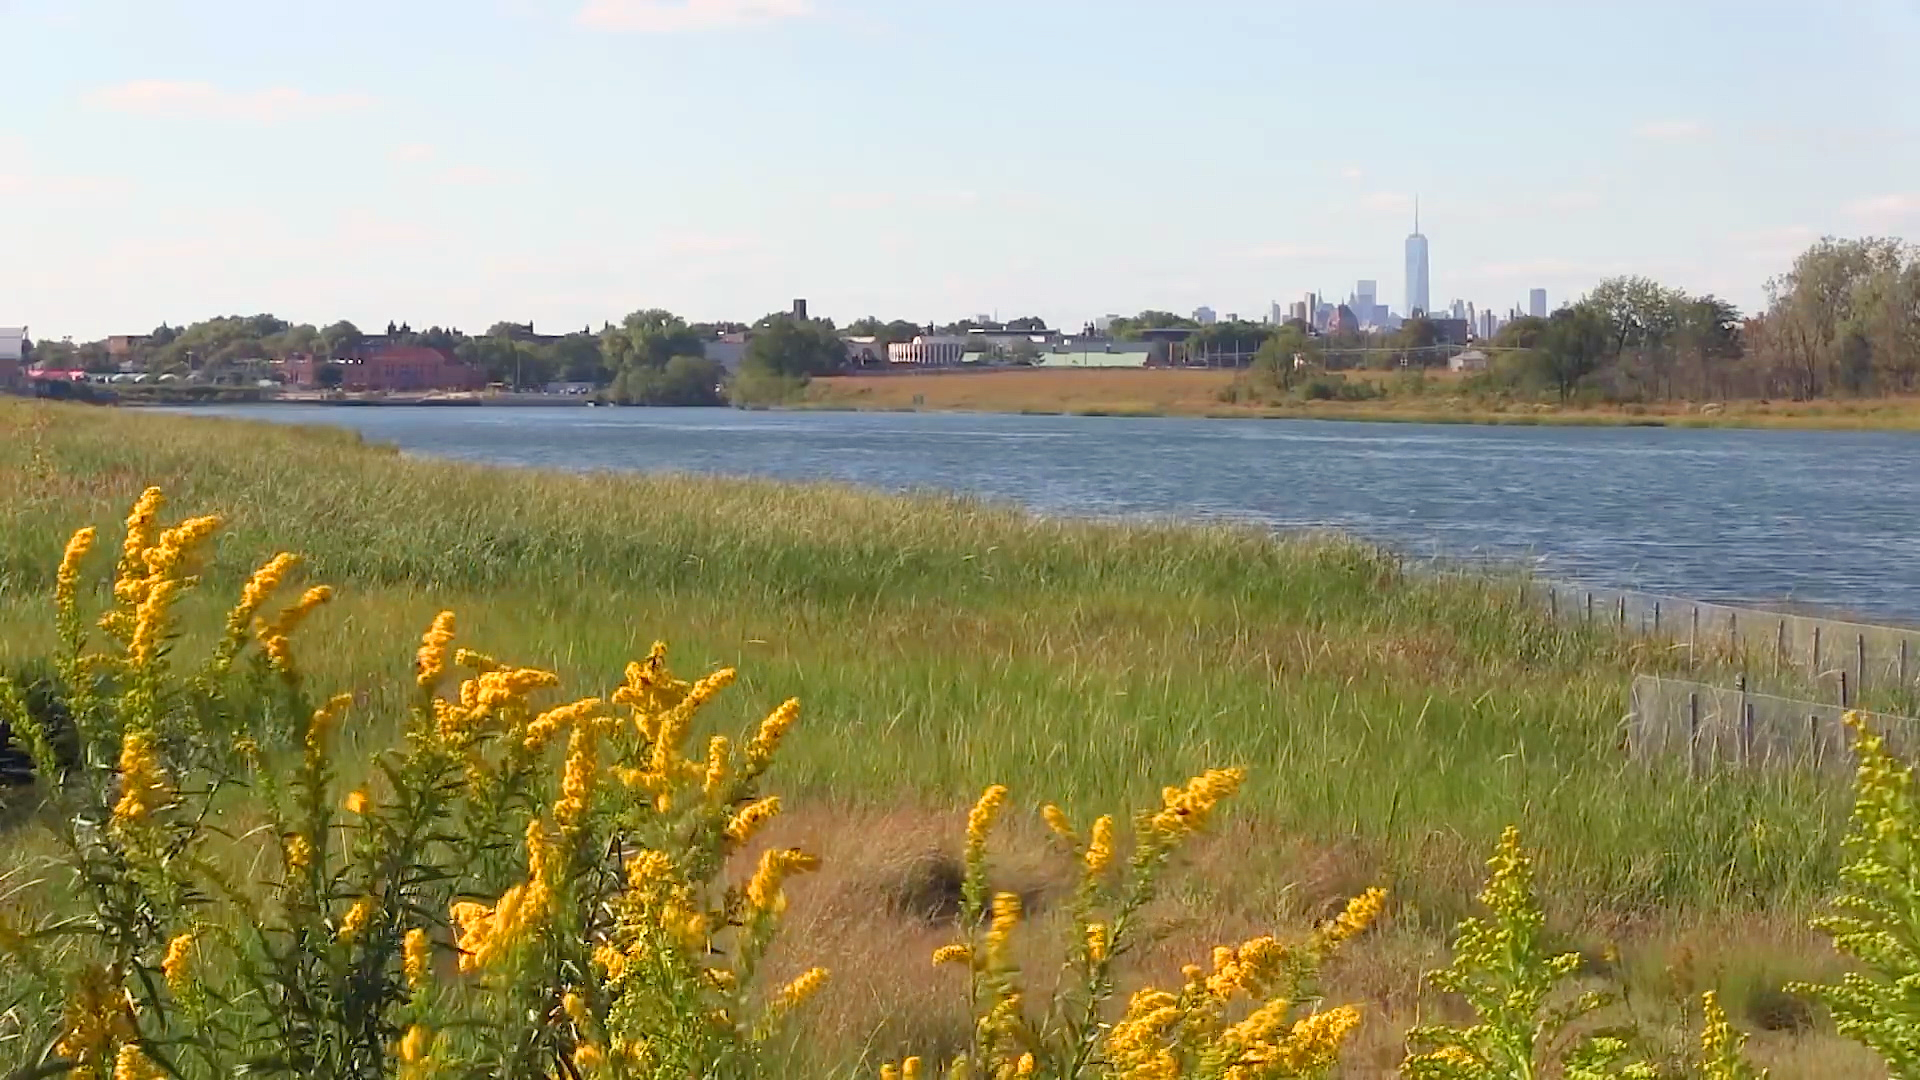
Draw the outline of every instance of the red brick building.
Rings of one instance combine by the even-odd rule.
[[[304,354],[291,355],[282,362],[288,384],[310,389],[324,386],[320,372],[330,363],[341,369],[340,389],[354,391],[420,392],[429,391],[468,391],[482,389],[487,384],[484,373],[442,350],[424,346],[383,344],[329,361]]]

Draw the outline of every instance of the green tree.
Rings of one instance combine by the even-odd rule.
[[[1674,328],[1674,340],[1677,349],[1692,362],[1700,396],[1714,397],[1715,376],[1722,365],[1740,358],[1742,318],[1737,308],[1728,302],[1710,294],[1702,296],[1685,298],[1677,310]]]
[[[330,357],[339,356],[359,345],[364,338],[363,334],[352,322],[343,320],[326,327],[320,331],[320,341],[324,351]]]
[[[647,309],[628,314],[618,326],[609,328],[602,334],[601,347],[604,363],[616,373],[634,367],[662,370],[675,356],[701,356],[704,350],[701,336],[680,317],[663,309]]]
[[[1540,358],[1545,376],[1556,388],[1562,401],[1568,400],[1578,383],[1596,370],[1608,355],[1611,329],[1606,315],[1599,309],[1584,303],[1574,307],[1562,309],[1549,318],[1540,338],[1537,354]]]
[[[845,344],[829,323],[822,320],[798,320],[787,314],[776,314],[765,319],[748,343],[743,365],[757,373],[803,379],[840,370],[845,365],[846,353]]]

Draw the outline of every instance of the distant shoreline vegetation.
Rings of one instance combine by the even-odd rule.
[[[816,377],[883,372],[1044,367],[1057,349],[1071,348],[1074,356],[1123,353],[1132,367],[1231,369],[1240,375],[1205,404],[1125,401],[1023,403],[1033,409],[1243,414],[1338,403],[1341,418],[1397,418],[1402,411],[1487,420],[1529,411],[1586,418],[1613,410],[1667,424],[1676,404],[1864,402],[1920,394],[1920,248],[1895,238],[1827,239],[1805,250],[1786,273],[1768,282],[1766,309],[1749,315],[1713,294],[1695,294],[1639,276],[1606,278],[1578,301],[1544,318],[1515,317],[1486,337],[1473,337],[1463,320],[1412,317],[1392,331],[1364,330],[1342,319],[1323,330],[1298,321],[1200,323],[1165,311],[1146,311],[1096,331],[1062,335],[1037,317],[932,326],[868,316],[844,326],[808,315],[803,301],[753,322],[692,322],[662,309],[637,310],[617,322],[558,334],[536,332],[532,324],[500,322],[480,335],[390,322],[382,334],[343,321],[322,327],[288,322],[270,315],[232,316],[79,344],[68,341],[30,343],[27,362],[39,371],[168,381],[182,385],[115,384],[111,393],[127,400],[268,397],[282,384],[314,389],[547,391],[557,387],[612,403],[674,406],[856,404],[809,388]],[[437,385],[431,372],[403,372],[388,384],[352,385],[383,351],[442,357],[460,385]],[[1433,402],[1435,375],[1463,376],[1445,388],[1467,404]],[[1382,405],[1420,398],[1418,410]],[[0,386],[19,377],[0,368]]]

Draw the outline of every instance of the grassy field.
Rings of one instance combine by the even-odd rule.
[[[1835,399],[1810,402],[1731,401],[1711,413],[1684,402],[1645,405],[1566,407],[1528,403],[1499,403],[1459,393],[1460,375],[1446,372],[1429,373],[1421,395],[1400,394],[1365,402],[1306,401],[1275,406],[1243,406],[1224,403],[1220,395],[1235,379],[1234,371],[1121,369],[1032,370],[840,376],[814,380],[808,387],[805,405],[828,408],[1230,417],[1267,417],[1454,423],[1700,426],[1920,430],[1920,398]],[[1344,373],[1348,379],[1392,384],[1398,373],[1357,371]]]
[[[0,400],[0,671],[48,654],[53,566],[73,527],[114,527],[143,486],[162,485],[177,513],[221,512],[229,523],[191,624],[210,635],[246,571],[282,547],[308,555],[308,577],[340,589],[303,644],[318,687],[359,693],[358,716],[398,716],[417,633],[444,606],[459,611],[466,640],[502,657],[556,668],[576,691],[600,690],[656,637],[670,640],[682,671],[737,664],[743,677],[715,718],[735,728],[795,694],[806,715],[773,785],[795,803],[780,829],[823,850],[829,871],[803,888],[796,949],[843,972],[804,1043],[820,1061],[842,1063],[896,1055],[900,1038],[948,1032],[959,1008],[924,959],[944,930],[895,898],[916,889],[928,860],[955,847],[965,805],[989,781],[1011,785],[1027,850],[1014,869],[1042,908],[1064,878],[1044,860],[1033,808],[1052,799],[1079,816],[1136,805],[1206,765],[1245,764],[1250,785],[1161,912],[1166,940],[1140,963],[1161,973],[1198,946],[1251,928],[1301,925],[1369,883],[1394,889],[1392,918],[1332,974],[1337,988],[1385,1018],[1369,1028],[1365,1068],[1397,1061],[1397,1029],[1421,1008],[1415,982],[1468,904],[1500,826],[1515,822],[1542,854],[1551,914],[1575,946],[1619,941],[1628,980],[1650,996],[1720,985],[1763,1021],[1781,979],[1828,973],[1832,962],[1803,922],[1829,883],[1846,809],[1841,791],[1794,775],[1689,781],[1675,769],[1629,767],[1619,748],[1629,674],[1671,662],[1645,646],[1545,620],[1508,583],[1412,579],[1387,554],[1337,538],[1278,539],[1250,530],[1051,521],[976,502],[684,476],[572,476],[412,460],[333,431]],[[1781,1077],[1867,1075],[1829,1034],[1763,1035],[1756,1048]],[[368,722],[346,734],[345,761],[390,742],[395,728]],[[37,849],[27,823],[0,857],[19,861]]]

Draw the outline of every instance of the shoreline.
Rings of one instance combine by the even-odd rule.
[[[1920,433],[1920,396],[1785,402],[1735,400],[1698,405],[1687,403],[1566,408],[1555,404],[1482,404],[1450,392],[1459,379],[1443,372],[1430,376],[1428,393],[1363,402],[1306,401],[1276,405],[1233,405],[1218,399],[1239,372],[1225,369],[1095,369],[1060,371],[1010,369],[998,371],[823,376],[808,384],[805,399],[782,406],[797,411],[947,412],[1072,416],[1162,417],[1192,419],[1285,419],[1491,426],[1642,427],[1906,431]],[[1346,373],[1378,382],[1390,379],[1391,373]]]

